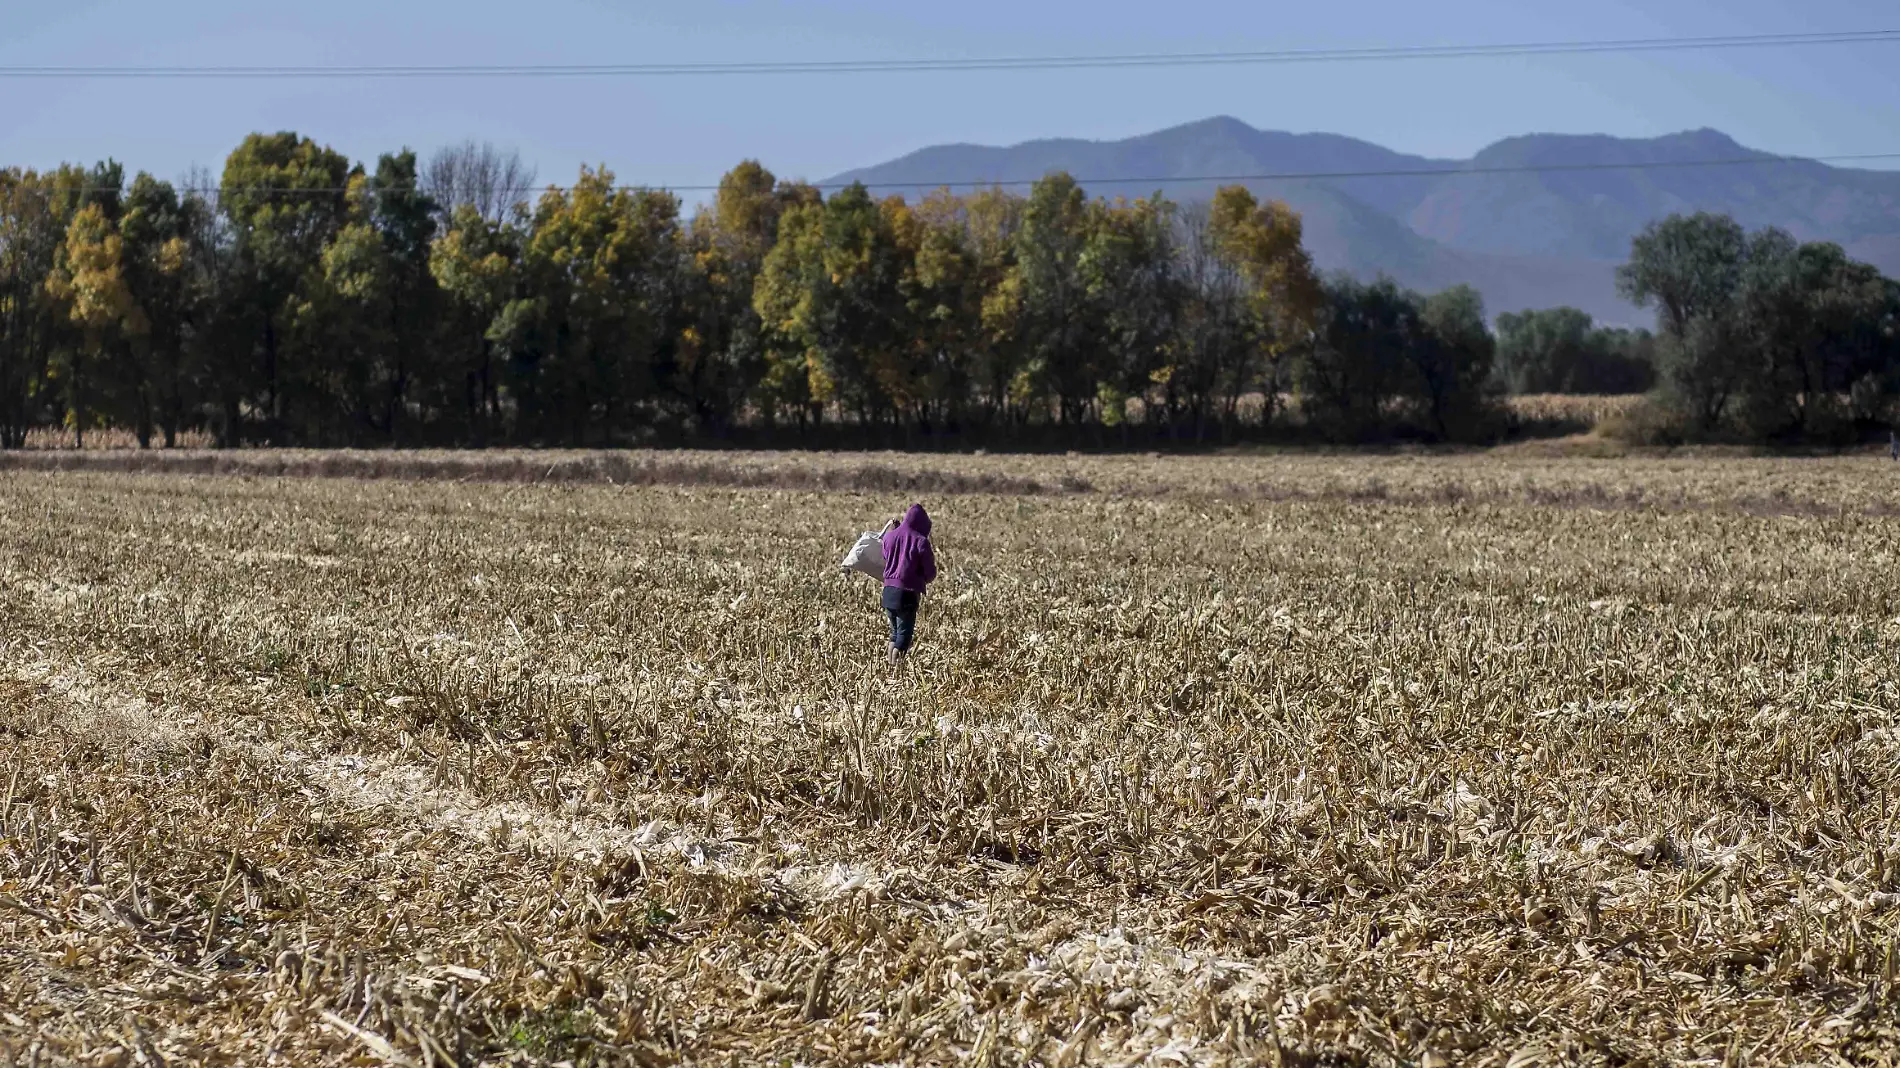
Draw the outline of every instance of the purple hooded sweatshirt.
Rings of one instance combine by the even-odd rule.
[[[938,573],[930,540],[931,520],[921,505],[911,505],[897,528],[886,534],[882,539],[883,555],[885,563],[884,585],[921,594]]]

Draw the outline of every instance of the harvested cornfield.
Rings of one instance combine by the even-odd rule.
[[[0,1064],[1356,1064],[1895,1063],[1900,929],[1900,677],[1900,483],[1884,459],[1538,461],[1492,456],[1161,459],[878,457],[879,466],[965,477],[930,497],[945,576],[926,601],[913,662],[888,669],[872,583],[835,570],[849,540],[909,501],[889,485],[728,479],[693,485],[10,471],[0,487]],[[853,472],[865,459],[743,455],[701,459],[707,470]]]
[[[82,449],[88,452],[130,450],[140,447],[135,432],[120,429],[93,429],[83,436],[83,440],[77,442],[71,430],[53,427],[40,427],[27,431],[23,448],[34,451],[76,451]],[[175,445],[193,448],[208,448],[214,444],[212,435],[202,431],[187,430],[179,433]],[[162,435],[154,433],[152,442],[162,444]]]
[[[1586,433],[1601,427],[1612,420],[1625,416],[1643,401],[1642,395],[1605,395],[1533,394],[1509,397],[1506,402],[1507,409],[1515,420],[1525,426],[1547,431],[1568,430],[1574,433]]]

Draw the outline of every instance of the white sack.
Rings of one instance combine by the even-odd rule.
[[[840,566],[842,570],[854,570],[881,580],[884,573],[883,550],[880,533],[867,531],[860,535],[856,542],[845,556]]]

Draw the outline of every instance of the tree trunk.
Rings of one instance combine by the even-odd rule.
[[[267,442],[273,446],[281,446],[282,409],[278,380],[277,342],[273,316],[267,315],[265,321],[265,353],[266,402],[265,409]]]
[[[239,399],[227,390],[223,405],[225,417],[220,436],[219,448],[234,448],[239,442],[241,427],[241,415]]]

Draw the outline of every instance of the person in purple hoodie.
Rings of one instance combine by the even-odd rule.
[[[913,503],[901,520],[893,520],[886,526],[882,544],[885,568],[881,603],[888,615],[891,632],[890,660],[894,665],[907,654],[914,642],[916,618],[922,595],[937,575],[937,566],[930,536],[932,521],[921,505]]]

